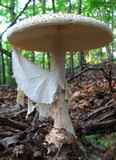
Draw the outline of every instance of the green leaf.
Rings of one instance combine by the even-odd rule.
[[[100,136],[100,134],[95,134],[97,135],[90,135],[84,137],[87,139],[92,139],[96,138]]]

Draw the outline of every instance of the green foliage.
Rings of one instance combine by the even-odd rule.
[[[100,134],[95,134],[97,135],[89,135],[85,136],[85,138],[90,140],[96,138],[100,136]]]
[[[6,84],[9,85],[12,79],[12,76],[7,74],[6,77]]]
[[[112,133],[104,137],[102,137],[96,141],[98,142],[106,147],[108,147],[108,145],[116,145],[116,132]]]
[[[97,142],[105,146],[106,147],[108,147],[109,143],[105,137],[103,137],[99,139],[98,138]]]
[[[108,147],[110,145],[116,145],[116,133],[115,132],[108,135],[104,136],[103,136],[99,134],[93,135],[89,135],[85,136],[86,139],[91,140],[91,139],[95,139],[96,141],[97,142],[105,146],[106,147]]]
[[[86,56],[86,62],[89,63],[96,63],[94,64],[105,61],[106,59],[107,61],[107,56],[105,52],[100,50],[101,49],[93,49],[95,50],[90,50]]]
[[[115,1],[113,0],[82,0],[82,5],[81,9],[82,15],[85,15],[93,17],[104,21],[108,23],[112,29],[112,31],[115,26],[116,17],[115,14]],[[28,0],[24,1],[14,0],[14,8],[13,13],[14,11],[14,17],[11,12],[12,11],[12,7],[11,1],[7,0],[3,0],[5,1],[0,1],[0,24],[6,24],[7,22],[7,27],[13,20],[13,19],[17,17],[23,9]],[[46,4],[43,4],[43,1],[35,1],[35,6],[33,5],[33,1],[30,2],[28,6],[22,14],[17,20],[18,21],[31,16],[46,13],[53,13],[54,11],[53,5],[51,0],[46,0]],[[66,12],[77,13],[79,5],[77,0],[54,0],[55,4],[55,12]],[[48,60],[47,55],[46,52],[44,57],[43,58],[43,53],[38,52],[34,52],[34,57],[32,52],[30,51],[23,51],[25,50],[21,51],[24,56],[30,60],[31,60],[35,59],[34,63],[48,70],[49,68],[49,58]],[[87,63],[98,63],[107,60],[108,58],[105,50],[100,51],[100,49],[96,49],[88,52],[88,54],[85,54],[86,59],[85,57]],[[9,82],[10,76],[8,76],[9,74],[9,62],[10,64],[9,58],[6,57],[8,56],[4,56],[5,67],[5,71],[7,82]],[[10,52],[11,52],[11,46],[6,40],[2,41],[2,47]],[[78,65],[79,63],[79,55],[78,53],[74,53],[73,58],[74,67]],[[67,54],[66,59],[66,67],[70,67],[70,57],[68,52]],[[0,83],[2,83],[2,69],[1,71],[2,66],[2,62],[0,60]],[[110,46],[113,51],[113,53],[116,47],[116,43],[114,41]],[[0,26],[0,32],[3,32],[1,31],[3,27],[4,26]],[[115,58],[116,54],[114,54]]]

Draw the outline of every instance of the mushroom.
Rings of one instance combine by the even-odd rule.
[[[54,120],[54,124],[53,128],[50,132],[46,137],[47,143],[54,143],[58,148],[61,143],[73,143],[76,137],[76,135],[68,112],[67,95],[67,84],[65,78],[65,54],[67,51],[74,52],[96,48],[101,47],[112,41],[113,37],[111,32],[109,28],[105,23],[95,19],[88,17],[75,14],[61,13],[53,13],[51,14],[44,14],[31,17],[21,21],[16,24],[9,29],[7,33],[7,38],[9,42],[13,47],[12,60],[13,58],[13,69],[14,75],[19,86],[30,99],[37,103],[36,107],[42,117],[47,117],[51,116]],[[35,51],[51,52],[51,68],[50,72],[46,71],[40,67],[35,65],[20,54],[20,49]]]

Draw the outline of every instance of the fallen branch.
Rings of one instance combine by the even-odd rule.
[[[100,113],[105,110],[108,110],[116,107],[116,103],[112,104],[108,106],[104,107],[104,106],[101,108],[100,108],[97,110],[93,112],[88,116],[83,119],[85,121],[96,116]]]
[[[0,97],[0,101],[5,100],[12,100],[17,98],[17,96],[13,96],[11,97]]]
[[[15,114],[15,116],[19,116],[23,114],[26,114],[27,113],[27,109],[24,109],[20,111]]]
[[[98,120],[97,122],[100,122],[105,120],[111,117],[114,118],[116,117],[116,111],[113,113],[111,113]]]
[[[70,82],[76,78],[77,78],[83,74],[84,73],[88,71],[89,70],[98,70],[102,71],[106,79],[109,80],[109,76],[108,75],[104,70],[103,68],[97,67],[90,67],[83,69],[81,72],[72,77],[67,80],[67,82]]]
[[[111,120],[102,122],[98,122],[92,123],[92,122],[82,125],[81,128],[85,130],[87,133],[87,134],[94,133],[100,133],[104,131],[105,129],[105,131],[112,127],[116,130],[116,118],[115,120]]]
[[[14,121],[6,117],[2,116],[0,116],[0,125],[8,126],[13,128],[18,129],[22,131],[26,130],[27,126],[24,124],[19,124],[19,122]]]

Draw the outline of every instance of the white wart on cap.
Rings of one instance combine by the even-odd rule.
[[[58,44],[60,40],[61,41],[63,45],[64,50],[67,51],[78,51],[97,48],[103,46],[112,41],[113,37],[113,36],[109,28],[105,23],[100,21],[93,18],[88,17],[75,14],[63,13],[56,13],[52,14],[44,14],[31,17],[21,21],[16,24],[9,29],[7,33],[7,38],[9,42],[9,43],[18,48],[29,50],[43,51],[52,52],[53,50],[54,44]]]

